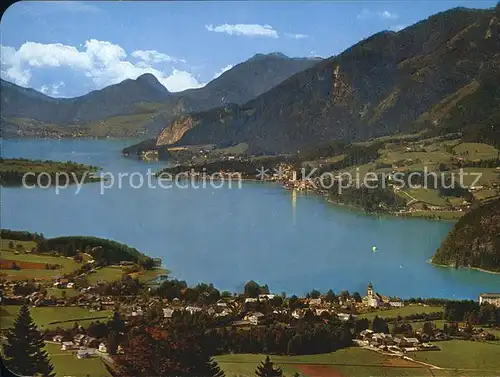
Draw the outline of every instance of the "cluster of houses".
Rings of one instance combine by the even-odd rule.
[[[479,295],[479,304],[487,303],[493,305],[497,307],[500,307],[500,293],[483,293]]]
[[[57,278],[53,285],[56,288],[66,289],[65,288],[71,289],[74,288],[74,283],[69,281],[69,279],[65,278]]]
[[[401,335],[395,335],[383,333],[376,333],[368,329],[361,332],[359,339],[353,341],[359,346],[375,349],[401,355],[408,352],[427,350],[440,350],[437,346],[427,342],[421,342],[417,337],[408,337]]]
[[[78,334],[73,337],[73,340],[68,341],[61,335],[55,335],[52,339],[52,341],[61,344],[61,351],[76,351],[75,356],[80,359],[90,357],[96,354],[96,352],[103,354],[107,354],[108,352],[107,346],[105,342],[99,341],[98,339],[88,336],[84,334]],[[121,346],[118,346],[118,353],[122,352]]]

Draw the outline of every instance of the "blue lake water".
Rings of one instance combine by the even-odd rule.
[[[71,186],[57,194],[54,189],[2,188],[2,197],[1,227],[40,232],[49,237],[64,235],[91,235],[113,239],[130,245],[151,256],[160,257],[173,276],[186,280],[191,284],[202,281],[214,283],[219,289],[240,290],[245,282],[252,279],[269,285],[272,291],[302,294],[313,289],[325,291],[331,287],[336,293],[344,289],[364,293],[369,280],[381,294],[411,297],[477,298],[478,293],[500,289],[500,276],[472,270],[458,270],[432,266],[427,262],[452,226],[451,222],[372,216],[335,206],[315,195],[293,194],[277,185],[248,182],[241,188],[173,188],[168,189],[143,187],[137,190],[126,184],[101,191],[101,183],[85,184],[77,195],[75,186]],[[2,157],[22,157],[31,159],[70,160],[102,167],[104,171],[119,173],[146,172],[148,168],[158,171],[165,163],[147,163],[122,157],[119,150],[135,141],[113,140],[3,140]],[[377,245],[377,253],[372,251],[372,245]]]

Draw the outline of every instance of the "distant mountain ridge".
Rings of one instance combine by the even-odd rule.
[[[205,110],[228,103],[243,103],[268,90],[295,73],[313,65],[317,60],[292,58],[279,54],[260,54],[230,69],[201,88],[171,94],[152,74],[144,74],[134,80],[130,79],[75,98],[53,98],[31,89],[18,86],[1,79],[2,125],[6,125],[3,130],[4,137],[30,126],[42,128],[44,124],[54,126],[78,126],[79,131],[88,129],[90,133],[99,127],[95,124],[86,125],[87,123],[100,122],[100,128],[106,128],[107,118],[148,113],[149,115],[140,118],[142,129],[146,134],[154,135],[176,117],[183,113]],[[124,119],[112,119],[112,126],[119,124]]]
[[[174,145],[214,144],[224,146],[249,143],[249,153],[275,153],[294,152],[336,139],[349,142],[402,132],[415,132],[423,129],[438,128],[471,132],[493,135],[500,140],[498,122],[500,111],[500,85],[497,86],[500,70],[500,13],[498,5],[496,9],[480,10],[457,8],[434,15],[399,32],[380,32],[356,44],[337,56],[319,62],[312,67],[295,74],[270,90],[240,106],[230,105],[187,115],[176,120],[160,134],[156,144],[165,145],[176,138],[171,136],[181,128],[185,129],[183,135]]]

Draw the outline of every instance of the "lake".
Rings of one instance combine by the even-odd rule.
[[[316,288],[324,292],[331,288],[337,293],[344,289],[365,295],[368,282],[373,282],[376,291],[382,294],[409,297],[477,298],[479,293],[499,290],[500,276],[472,270],[437,267],[427,263],[453,224],[449,222],[368,215],[328,203],[321,197],[290,192],[275,184],[246,182],[239,188],[213,188],[173,187],[168,189],[143,187],[136,189],[127,184],[103,190],[100,183],[85,184],[77,195],[75,185],[55,192],[54,188],[2,188],[2,205],[1,222],[3,228],[40,232],[49,237],[64,235],[90,235],[112,239],[128,244],[153,257],[161,257],[166,268],[170,269],[175,277],[187,280],[189,284],[212,281],[219,290],[241,290],[245,282],[252,279],[269,286],[275,293],[301,294]],[[2,156],[69,161],[101,166],[105,172],[122,173],[156,171],[167,164],[160,162],[147,163],[121,156],[120,150],[136,140],[2,140]],[[377,245],[377,252],[372,251],[372,245]]]

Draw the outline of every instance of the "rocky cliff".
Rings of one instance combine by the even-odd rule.
[[[194,123],[192,116],[186,115],[188,116],[182,116],[171,123],[168,128],[164,129],[160,134],[156,140],[156,146],[172,144],[178,141],[184,134],[186,132],[192,128]]]

